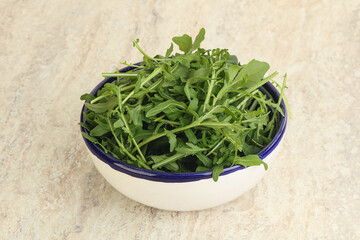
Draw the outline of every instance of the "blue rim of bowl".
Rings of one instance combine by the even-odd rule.
[[[86,145],[92,154],[115,170],[129,175],[133,177],[151,181],[172,183],[189,182],[212,178],[212,171],[195,172],[185,173],[174,173],[154,171],[133,166],[114,157],[109,154],[105,153],[102,148],[83,137]],[[287,123],[287,111],[283,99],[280,106],[284,114],[281,118],[278,131],[271,142],[262,150],[257,155],[263,160],[278,146],[284,135]],[[276,103],[278,101],[280,94],[273,84],[267,82],[262,86],[271,96]],[[89,93],[96,96],[97,91],[103,87],[107,83],[111,83],[115,81],[117,77],[110,77],[105,79],[101,82]],[[226,175],[246,168],[240,165],[236,165],[234,166],[224,168],[224,172],[219,175],[221,176]],[[80,122],[86,122],[83,114],[87,109],[84,104],[81,113]],[[119,72],[126,72],[135,68],[130,66],[119,70]],[[88,131],[80,126],[81,130],[88,133]]]

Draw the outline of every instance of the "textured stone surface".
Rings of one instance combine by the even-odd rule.
[[[10,1],[0,1],[0,239],[246,239],[360,239],[360,231],[356,224],[360,217],[360,157],[360,108],[358,95],[360,80],[360,2],[355,0],[343,1],[285,1],[138,1]],[[151,55],[164,51],[169,46],[171,37],[185,33],[195,35],[202,26],[208,30],[203,47],[210,48],[218,47],[227,48],[243,62],[256,58],[270,63],[272,71],[288,72],[288,97],[292,113],[283,149],[266,177],[253,189],[234,201],[213,209],[197,212],[168,212],[147,207],[130,200],[114,190],[95,169],[81,138],[77,124],[82,104],[78,96],[89,91],[101,80],[100,72],[113,72],[121,60],[140,61],[141,55],[131,46],[131,40],[140,38],[142,47]]]

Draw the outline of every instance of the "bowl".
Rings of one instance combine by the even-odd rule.
[[[212,178],[212,171],[185,173],[171,173],[148,170],[136,167],[128,164],[106,153],[97,145],[84,138],[85,143],[91,154],[92,160],[94,164],[103,177],[117,190],[129,198],[146,205],[159,209],[177,211],[190,211],[206,209],[218,206],[233,200],[237,198],[257,184],[271,167],[271,163],[275,159],[280,147],[286,129],[287,121],[287,113],[285,104],[282,100],[281,107],[285,116],[281,117],[278,131],[272,141],[257,155],[270,166],[267,171],[262,166],[256,166],[244,167],[240,165],[224,168],[224,172],[220,176],[216,183]],[[274,100],[278,101],[280,95],[276,88],[268,81],[263,87]],[[116,77],[110,77],[105,79],[94,88],[91,93],[93,95],[107,83],[115,81]],[[81,122],[85,121],[83,114],[87,109],[84,104],[81,113]],[[118,71],[123,72],[130,71],[134,67],[126,67]],[[86,131],[82,126],[80,131]]]

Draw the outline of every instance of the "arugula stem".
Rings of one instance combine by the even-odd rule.
[[[90,101],[91,104],[95,103],[102,99],[112,95],[114,94],[111,92],[107,92],[109,93],[104,93],[104,94]],[[135,84],[130,84],[132,85],[124,86],[125,87],[120,86],[118,87],[121,87],[121,91],[125,91],[127,90],[135,87]]]
[[[212,150],[208,152],[209,153],[205,156],[208,156],[214,152],[225,140],[227,138],[225,137],[217,143],[216,146],[214,146]]]
[[[278,101],[277,105],[278,103],[279,107],[283,98],[284,92],[284,90],[285,86],[287,77],[286,74],[285,74],[283,82],[281,89],[280,95]]]
[[[184,153],[176,153],[176,154],[165,159],[157,163],[152,166],[153,169],[156,169],[165,165],[169,163],[173,162],[186,156],[186,154]]]
[[[109,93],[106,93],[90,101],[91,105],[92,104],[99,101],[100,100],[106,97],[113,95],[113,93],[111,92],[107,92]]]
[[[147,58],[155,61],[155,59],[146,54],[140,47],[138,44],[139,41],[138,40],[134,40],[132,41],[135,47]]]
[[[267,82],[271,80],[276,76],[278,75],[278,72],[275,72],[273,73],[262,80],[256,84],[255,84],[250,88],[247,89],[246,92],[250,92],[250,93],[262,86]]]
[[[234,145],[234,148],[238,148],[238,147],[235,141],[234,142],[234,138],[233,140],[226,132],[223,132],[223,134],[228,141]],[[241,150],[240,148],[239,150]]]
[[[204,104],[204,106],[203,111],[205,112],[206,111],[206,107],[209,103],[212,92],[213,86],[214,88],[215,80],[215,70],[213,70],[212,75],[212,77],[208,90]]]
[[[142,88],[144,85],[146,83],[162,72],[162,71],[164,67],[164,65],[161,65],[161,66],[157,68],[141,82],[140,88]],[[128,94],[126,98],[122,101],[122,104],[125,104],[130,97],[134,95],[135,91],[134,90]]]
[[[108,117],[107,116],[106,120],[115,139],[120,148],[134,161],[139,163],[140,165],[146,169],[151,170],[151,168],[147,165],[141,161],[140,161],[130,153],[127,150],[124,145],[120,142],[115,133],[111,123]]]
[[[133,142],[141,158],[144,162],[147,162],[135,139],[132,134],[132,133],[130,129],[123,113],[122,111],[121,113],[121,117],[127,130],[129,135]]]
[[[102,76],[105,77],[137,77],[137,74],[135,73],[102,73]]]
[[[131,84],[127,86],[121,86],[121,91],[126,91],[135,87],[136,84]]]
[[[120,64],[132,67],[139,68],[144,68],[144,66],[135,65],[133,64],[128,64],[125,60],[124,62],[120,62]]]
[[[249,97],[247,97],[239,103],[236,107],[236,109],[240,109],[240,108],[245,106],[247,101],[249,100]],[[239,100],[238,98],[237,100]]]
[[[118,87],[114,87],[116,95],[117,95],[118,102],[118,106],[120,111],[120,116],[127,130],[129,135],[138,151],[140,156],[142,160],[146,163],[146,160],[135,139],[133,136],[128,124],[124,115],[122,104],[121,88],[120,86]]]
[[[268,136],[268,138],[272,138],[272,136],[274,128],[274,124],[278,111],[276,108],[274,112],[273,111],[272,119],[270,120],[268,125],[271,126]]]
[[[172,59],[168,58],[152,58],[156,61],[161,61],[165,62],[168,61],[172,61]]]
[[[250,107],[249,110],[250,112],[253,111],[258,103],[257,99],[256,101],[255,99],[254,101]]]
[[[264,148],[264,146],[253,139],[250,140],[255,143],[257,145],[262,148]]]
[[[154,135],[146,139],[137,146],[141,147],[146,144],[157,139],[167,135],[170,132],[170,133],[174,133],[186,130],[187,129],[195,127],[199,125],[199,123],[197,122],[193,122],[192,124],[179,128],[173,129],[173,130],[157,134],[158,135]],[[135,148],[130,152],[134,153],[136,149]]]
[[[282,98],[283,100],[284,98],[285,105],[288,111],[289,117],[291,117],[291,114],[289,109],[288,102],[285,95],[284,94],[284,90],[286,87],[287,74],[285,74],[284,77],[283,83],[281,89],[280,98],[279,96],[278,106],[280,106]]]
[[[163,71],[165,66],[164,64],[154,70],[151,74],[146,77],[141,83],[140,87],[142,87],[148,82]]]
[[[173,125],[181,125],[181,124],[180,122],[170,121],[172,120],[162,119],[166,116],[164,115],[163,115],[159,117],[155,119],[154,118],[154,122],[161,122]]]

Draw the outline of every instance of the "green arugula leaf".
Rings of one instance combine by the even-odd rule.
[[[177,153],[160,161],[156,163],[151,167],[154,169],[156,169],[165,165],[175,162],[177,160],[181,159],[187,155],[182,153],[181,153]]]
[[[106,149],[96,138],[90,136],[84,132],[82,132],[82,136],[88,140],[100,146],[105,152],[106,153],[108,153],[107,147]]]
[[[175,150],[179,153],[183,153],[187,155],[193,155],[200,152],[205,151],[208,149],[206,148],[201,148],[191,143],[186,143],[187,147],[186,146],[182,147],[177,147]]]
[[[184,52],[186,54],[191,50],[192,46],[192,39],[189,35],[185,34],[183,36],[179,37],[173,37],[172,39],[174,43],[178,45],[180,50]]]
[[[171,107],[175,108],[186,109],[186,107],[187,107],[185,103],[180,102],[173,100],[166,100],[168,101],[159,104],[155,107],[150,110],[146,113],[146,117],[152,117],[162,112],[167,109],[171,108]],[[172,109],[170,110],[173,112],[176,110]]]
[[[153,130],[146,130],[142,129],[140,130],[136,129],[135,133],[133,134],[133,138],[134,137],[136,142],[139,142],[152,136],[153,136],[154,132]]]
[[[124,124],[122,120],[121,119],[117,119],[114,123],[114,125],[113,123],[114,128],[120,128],[124,127]]]
[[[243,66],[235,65],[230,65],[228,69],[228,80],[229,82],[233,82],[240,71],[242,68],[243,70]]]
[[[80,122],[79,125],[89,131],[90,131],[90,128],[88,124],[83,122]]]
[[[211,168],[202,166],[199,165],[199,167],[198,165],[195,171],[198,172],[207,171],[211,170]]]
[[[80,98],[80,100],[91,101],[96,98],[92,95],[90,94],[85,93],[87,94],[83,94]]]
[[[171,45],[169,49],[167,49],[165,56],[165,58],[168,58],[171,54],[173,51],[173,43],[171,43]]]
[[[188,106],[188,110],[195,111],[199,110],[198,109],[198,104],[199,100],[196,98],[195,98],[191,100]]]
[[[165,131],[167,138],[168,136],[170,148],[170,152],[173,152],[176,146],[177,142],[176,135],[174,133],[167,131]]]
[[[103,103],[98,103],[94,104],[88,103],[86,101],[85,105],[87,108],[95,113],[104,113],[104,112],[112,110],[116,104],[116,99],[114,98],[110,98],[107,102]]]
[[[194,43],[191,48],[189,52],[191,52],[199,48],[201,43],[205,38],[205,32],[206,32],[204,28],[201,28],[198,34],[195,39]]]
[[[98,125],[90,131],[90,136],[95,137],[101,136],[111,131],[110,130],[110,129],[102,127],[101,125]]]
[[[196,153],[196,157],[202,162],[205,167],[211,167],[212,165],[212,160],[208,157],[201,153]]]
[[[169,158],[167,155],[154,155],[150,156],[152,160],[153,160],[155,164],[161,164],[161,162],[165,161],[167,161],[165,160]],[[175,162],[170,162],[162,166],[165,168],[171,171],[178,171],[180,169],[179,165]]]
[[[262,161],[258,155],[246,155],[248,156],[238,157],[233,157],[229,158],[229,161],[234,163],[232,164],[237,164],[241,165],[245,167],[252,166],[260,165],[264,165],[265,170],[269,169],[268,168],[268,166],[263,160]]]
[[[220,165],[216,165],[213,167],[213,171],[212,176],[214,181],[217,182],[220,174],[223,172],[223,166],[221,163]]]
[[[239,73],[239,74],[234,81],[237,81],[237,79],[244,79],[245,75],[249,76],[247,81],[243,87],[246,88],[250,88],[260,81],[268,70],[270,66],[269,65],[269,64],[265,62],[261,62],[254,59],[254,60],[251,61],[246,65],[244,67]]]
[[[189,141],[194,144],[197,144],[198,141],[192,129],[188,129],[184,130],[184,132]]]

